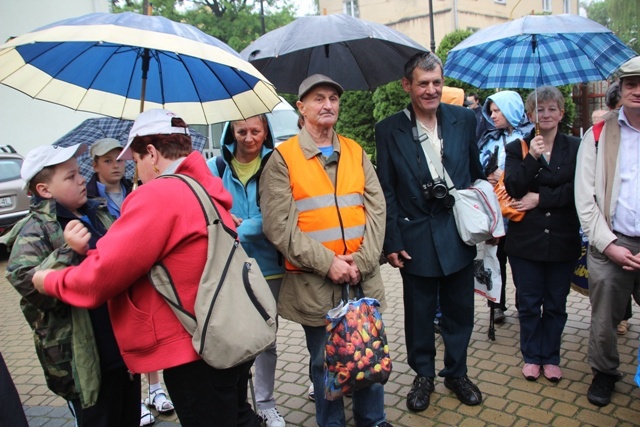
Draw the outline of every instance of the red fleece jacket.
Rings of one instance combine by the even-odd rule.
[[[45,292],[69,304],[80,307],[93,308],[108,300],[110,314],[116,338],[126,364],[133,373],[144,373],[182,365],[200,359],[191,344],[191,337],[176,317],[167,303],[148,281],[147,273],[154,264],[162,260],[171,274],[184,307],[192,313],[198,286],[206,260],[207,250],[207,235],[205,219],[196,197],[184,183],[177,179],[157,179],[143,185],[128,196],[123,204],[121,216],[80,265],[51,273],[45,280]],[[212,175],[200,153],[194,151],[181,164],[176,171],[190,176],[202,183],[212,197],[226,224],[235,230],[229,211],[232,204],[231,195],[223,188],[222,181]]]

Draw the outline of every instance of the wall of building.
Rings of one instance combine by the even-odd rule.
[[[494,25],[503,23],[511,19],[516,19],[528,14],[543,12],[543,0],[436,0],[431,0],[433,8],[435,41],[437,48],[441,39],[447,34],[457,29],[481,29]],[[385,24],[403,33],[429,49],[431,43],[429,11],[429,0],[357,0],[360,18],[366,20]],[[320,13],[332,14],[344,12],[344,0],[319,0]],[[564,13],[565,0],[550,0],[551,13],[556,14]],[[568,5],[572,14],[578,14],[578,0],[568,0]]]
[[[86,119],[96,115],[76,112],[65,107],[33,99],[7,86],[0,85],[0,144],[10,144],[20,153],[24,155],[31,149],[42,144],[50,144]],[[11,37],[17,36],[56,21],[95,12],[109,12],[109,0],[1,0],[0,5],[0,40],[4,42]]]

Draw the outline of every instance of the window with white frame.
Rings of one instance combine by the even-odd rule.
[[[343,0],[343,11],[345,14],[350,15],[354,17],[359,18],[359,14],[358,1],[356,0]]]
[[[552,10],[552,0],[543,0],[542,4],[543,12],[551,12]]]
[[[563,3],[563,13],[571,13],[570,0],[564,0]]]

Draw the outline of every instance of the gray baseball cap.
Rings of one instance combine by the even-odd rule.
[[[299,86],[298,99],[301,100],[310,90],[319,85],[327,85],[335,88],[338,93],[338,96],[341,96],[344,91],[341,85],[336,82],[330,78],[324,75],[320,74],[315,74],[306,78]]]
[[[92,160],[96,160],[96,157],[102,156],[115,149],[119,149],[122,150],[123,148],[119,141],[113,138],[104,138],[96,141],[91,145],[90,152],[90,156]]]

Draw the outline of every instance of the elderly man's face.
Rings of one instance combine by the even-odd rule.
[[[297,106],[302,116],[304,117],[305,125],[328,128],[332,127],[337,123],[340,106],[340,98],[337,91],[331,86],[323,86],[321,85],[314,88],[304,96],[302,100],[297,102]]]
[[[631,110],[640,111],[640,76],[631,76],[623,78],[621,84],[620,88],[621,92],[621,102],[625,110]]]

